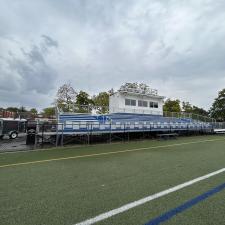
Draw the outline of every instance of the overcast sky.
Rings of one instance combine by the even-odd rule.
[[[117,89],[123,82],[144,82],[159,90],[159,94],[171,98],[178,98],[208,109],[217,95],[218,91],[225,87],[225,0],[102,0],[0,0],[0,106],[21,106],[42,108],[49,106],[53,101],[58,87],[64,83],[70,82],[77,91],[84,90],[92,94],[102,91],[106,91],[112,88]]]

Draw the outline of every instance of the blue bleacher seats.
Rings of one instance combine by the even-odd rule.
[[[148,126],[158,130],[169,129],[169,127],[176,129],[182,129],[182,130],[190,128],[193,129],[192,127],[196,127],[196,129],[199,129],[202,122],[193,120],[190,118],[184,118],[164,117],[160,115],[137,114],[125,113],[114,113],[110,114],[99,115],[85,114],[59,114],[59,122],[64,124],[71,129],[70,126],[75,130],[82,131],[90,129],[89,123],[91,125],[91,129],[96,130],[100,129],[105,130],[109,129],[110,123],[112,126],[110,129],[114,129],[116,130],[120,129],[124,129],[124,126],[129,126],[131,130],[143,129]],[[204,127],[208,124],[204,123]]]

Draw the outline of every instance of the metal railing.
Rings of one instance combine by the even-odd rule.
[[[56,110],[57,114],[66,113],[82,113],[101,114],[105,114],[109,113],[109,111],[112,113],[131,113],[144,114],[159,115],[163,115],[164,117],[181,118],[189,118],[198,121],[215,123],[217,121],[214,119],[209,117],[191,113],[181,112],[171,112],[163,111],[163,113],[160,111],[155,110],[151,110],[150,108],[143,109],[143,108],[138,109],[136,108],[130,108],[126,107],[122,108],[116,107],[100,106],[94,105],[80,105],[72,104],[67,106],[67,110],[63,112],[63,110],[58,109]]]
[[[160,111],[155,110],[151,110],[151,109],[146,107],[146,109],[140,108],[141,109],[133,108],[124,108],[110,107],[109,111],[111,112],[109,113],[131,113],[138,114],[153,115],[162,115],[162,112]]]
[[[89,105],[84,105],[70,104],[64,107],[58,108],[57,106],[56,111],[57,114],[64,113],[85,113],[102,114],[109,113],[109,107],[107,106],[90,105]]]
[[[216,129],[225,129],[225,122],[216,122],[212,123],[213,128]]]
[[[164,117],[180,118],[189,118],[193,120],[205,122],[208,122],[213,123],[217,121],[214,119],[209,117],[196,114],[183,112],[168,112],[164,111],[163,114]]]

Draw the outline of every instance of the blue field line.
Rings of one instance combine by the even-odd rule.
[[[202,201],[219,192],[225,189],[225,183],[222,184],[212,189],[207,192],[192,199],[177,207],[171,210],[166,212],[158,217],[155,218],[146,223],[145,225],[157,225],[162,223],[170,219],[175,216],[179,213],[181,213],[186,210],[197,204]]]

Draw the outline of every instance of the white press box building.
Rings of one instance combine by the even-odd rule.
[[[155,89],[150,89],[150,88],[143,90],[144,89],[124,88],[123,89],[119,89],[117,92],[110,96],[109,101],[109,113],[133,113],[142,114],[159,115],[163,115],[163,102],[165,97],[164,96],[160,96],[158,95],[158,91]]]

